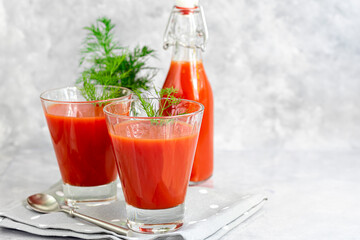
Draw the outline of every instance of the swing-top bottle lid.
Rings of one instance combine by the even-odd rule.
[[[208,37],[208,33],[205,19],[202,7],[199,4],[199,0],[175,0],[175,4],[169,18],[165,31],[163,41],[163,48],[167,50],[169,46],[180,46],[188,48],[198,48],[205,52],[205,50]]]
[[[199,2],[199,0],[175,0],[175,6],[181,8],[196,8],[198,6]]]

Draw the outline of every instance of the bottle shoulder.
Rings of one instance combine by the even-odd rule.
[[[164,83],[163,88],[172,87],[178,90],[178,97],[186,98],[192,100],[198,101],[202,103],[208,102],[212,102],[213,96],[212,89],[209,81],[206,74],[203,64],[200,61],[194,62],[172,61],[168,74]]]
[[[179,83],[185,84],[188,82],[195,82],[193,81],[201,82],[205,82],[209,84],[210,85],[204,66],[202,62],[203,61],[192,61],[194,62],[186,61],[172,61],[170,65],[168,73],[165,81],[166,83],[173,82],[181,82]]]

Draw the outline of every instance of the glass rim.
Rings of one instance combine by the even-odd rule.
[[[185,117],[198,114],[205,111],[203,110],[205,109],[204,105],[199,102],[193,100],[183,99],[179,99],[179,100],[196,104],[200,107],[200,109],[191,113],[188,113],[179,115],[169,116],[149,117],[148,117],[128,116],[109,112],[108,109],[110,106],[125,102],[141,101],[138,99],[131,98],[133,99],[128,99],[118,100],[111,103],[107,105],[103,108],[103,110],[105,114],[106,115],[123,118],[128,119],[146,120],[167,119],[172,119],[176,118]],[[165,99],[170,99],[165,97],[162,98],[151,97],[143,99],[152,99],[156,100]]]
[[[67,100],[57,100],[51,99],[44,97],[44,95],[50,92],[64,89],[68,89],[75,88],[78,90],[79,90],[77,86],[75,85],[69,85],[71,86],[67,86],[50,89],[43,91],[40,95],[40,99],[43,101],[58,103],[64,103],[64,104],[68,103],[81,104],[96,103],[100,103],[107,102],[113,100],[121,100],[122,98],[130,96],[133,92],[133,91],[127,88],[118,86],[106,85],[108,86],[100,85],[95,85],[95,87],[105,87],[116,88],[125,90],[129,91],[129,94],[127,95],[115,98],[106,99],[102,100],[93,100],[89,101],[85,100],[81,101],[82,100],[73,100],[75,101]]]

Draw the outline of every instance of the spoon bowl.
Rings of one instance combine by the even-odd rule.
[[[57,201],[53,196],[47,194],[43,194],[39,193],[41,194],[36,194],[32,195],[27,198],[27,201],[29,205],[33,210],[43,213],[47,213],[61,211],[60,206]]]

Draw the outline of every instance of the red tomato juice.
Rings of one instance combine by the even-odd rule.
[[[103,107],[96,106],[92,104],[78,104],[71,103],[67,104],[55,104],[48,107],[45,115],[62,177],[64,183],[76,186],[87,186],[85,187],[104,185],[116,180],[117,175],[116,168],[115,159],[111,145],[111,141],[109,136],[103,111]]]
[[[135,207],[143,209],[162,209],[174,207],[184,202],[195,151],[198,135],[192,133],[193,127],[184,123],[178,123],[174,124],[171,138],[163,139],[166,134],[165,128],[169,128],[169,125],[159,125],[153,124],[149,121],[129,121],[118,124],[114,127],[116,135],[110,132],[113,145],[120,177],[126,202]]]
[[[177,97],[196,101],[201,103],[205,106],[198,142],[190,180],[194,182],[202,181],[208,179],[213,174],[213,96],[211,87],[206,75],[203,65],[201,61],[192,62],[188,61],[172,61],[167,77],[163,86],[165,88],[174,87],[179,91],[174,95]]]

